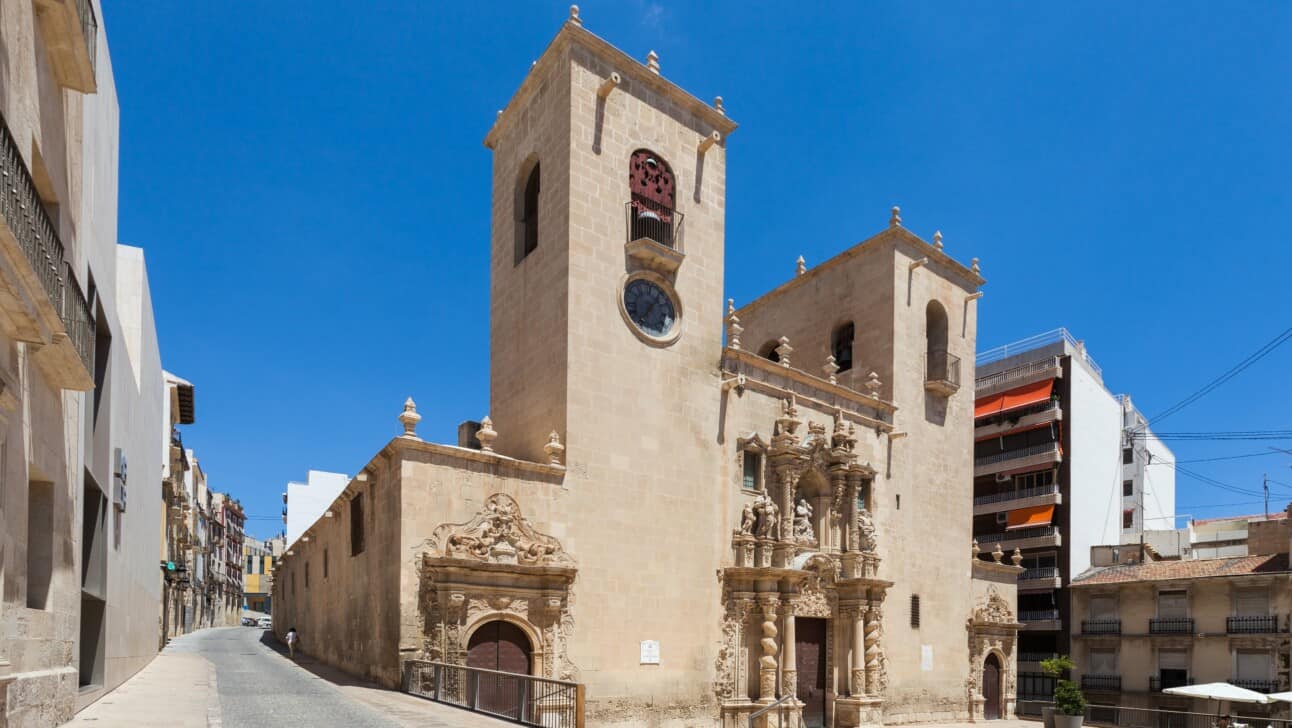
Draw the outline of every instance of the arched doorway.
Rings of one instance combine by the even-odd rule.
[[[984,717],[989,720],[1001,719],[1002,715],[1001,699],[1002,695],[1001,682],[1001,666],[997,657],[994,653],[988,655],[984,662],[982,678],[982,690],[985,701],[984,706]]]
[[[524,700],[526,694],[524,681],[500,673],[532,674],[532,646],[524,631],[515,624],[502,620],[493,620],[482,625],[471,635],[468,645],[467,666],[497,672],[472,674],[477,683],[475,687],[479,710],[520,721],[526,714]]]

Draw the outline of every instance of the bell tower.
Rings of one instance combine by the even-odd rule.
[[[631,421],[644,426],[663,400],[681,397],[678,376],[713,371],[720,355],[726,136],[736,128],[718,100],[706,105],[663,77],[657,54],[651,52],[643,65],[583,28],[575,7],[571,16],[533,67],[484,140],[493,153],[491,288],[491,418],[500,425],[496,450],[515,457],[537,461],[552,430],[572,449],[585,424],[598,434],[626,435]],[[567,457],[577,461],[578,452],[567,448]]]

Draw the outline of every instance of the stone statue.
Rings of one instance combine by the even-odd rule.
[[[876,535],[876,528],[874,524],[872,516],[866,508],[860,508],[858,512],[857,521],[860,545],[860,549],[865,552],[874,552],[877,546]]]
[[[751,503],[746,503],[743,508],[739,532],[742,535],[752,535],[756,524],[756,517],[754,511],[754,505]]]
[[[813,512],[811,504],[805,498],[800,497],[795,507],[794,520],[794,540],[800,543],[815,543],[815,537],[811,519]]]
[[[757,523],[754,533],[760,538],[769,538],[776,539],[779,535],[779,510],[775,503],[765,494],[760,494],[753,505],[753,510],[757,517]]]

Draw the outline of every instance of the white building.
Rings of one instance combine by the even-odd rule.
[[[283,518],[286,530],[286,542],[289,547],[316,521],[323,516],[328,507],[344,489],[351,479],[349,475],[313,470],[308,470],[306,483],[289,482],[283,496],[284,505]]]

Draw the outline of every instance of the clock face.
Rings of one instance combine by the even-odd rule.
[[[663,337],[671,331],[676,321],[676,312],[671,298],[660,286],[646,279],[639,278],[630,281],[624,288],[624,306],[632,322],[645,333],[654,337]]]

